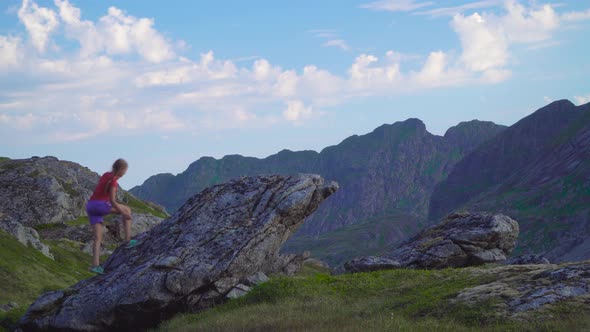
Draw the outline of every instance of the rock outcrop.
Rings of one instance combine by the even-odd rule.
[[[362,257],[348,262],[345,267],[349,272],[368,271],[397,267],[408,268],[436,269],[450,267],[463,267],[493,262],[504,261],[514,248],[519,230],[518,223],[510,218],[501,214],[471,213],[451,213],[442,223],[426,229],[383,257]]]
[[[459,293],[453,301],[474,305],[480,302],[491,300],[496,303],[494,307],[495,312],[489,314],[504,317],[526,317],[527,312],[539,309],[539,313],[564,300],[568,300],[570,305],[577,304],[582,307],[587,307],[590,302],[590,261],[583,261],[574,263],[552,264],[505,265],[485,269],[473,268],[472,273],[478,277],[493,280],[492,282],[465,289]]]
[[[11,220],[4,220],[0,219],[0,229],[4,230],[9,234],[13,236],[21,243],[26,246],[29,246],[36,249],[49,258],[54,259],[53,255],[52,255],[48,246],[41,242],[38,232],[34,229],[30,227],[25,226],[18,222]]]
[[[201,310],[221,301],[247,278],[261,271],[267,263],[276,259],[282,244],[325,199],[338,189],[336,182],[327,183],[319,176],[302,174],[295,176],[265,176],[241,178],[206,189],[190,199],[170,218],[138,237],[140,244],[133,248],[119,247],[104,265],[106,273],[83,281],[67,289],[44,294],[31,305],[19,324],[25,331],[60,330],[89,331],[120,329],[138,329],[150,327],[178,312]]]
[[[75,163],[61,160],[51,156],[42,158],[36,157],[27,159],[7,160],[0,163],[0,209],[3,219],[15,221],[30,227],[46,224],[64,223],[86,215],[85,206],[99,180],[99,175],[87,168]],[[125,204],[127,200],[137,200],[134,196],[119,188],[117,199]],[[147,207],[163,215],[167,214],[154,203],[140,202]]]
[[[80,217],[86,216],[85,206],[99,179],[99,175],[80,165],[72,162],[59,160],[54,157],[34,157],[29,159],[3,160],[0,164],[0,227],[18,239],[21,243],[31,246],[51,258],[49,247],[41,242],[39,236],[44,239],[67,239],[81,243],[81,248],[87,252],[91,252],[92,234],[87,225],[72,225]],[[133,215],[132,234],[135,235],[149,230],[163,219],[148,213],[138,213],[134,210]],[[132,203],[136,206],[141,206],[144,212],[152,212],[160,216],[166,216],[164,209],[152,203],[140,201],[121,188],[118,192],[118,200],[126,204]],[[117,223],[105,235],[105,247],[115,245],[122,240]]]
[[[514,265],[537,264],[550,264],[550,261],[546,258],[541,255],[540,255],[526,254],[528,255],[523,255],[515,257],[510,258],[503,262],[503,264],[508,265]]]
[[[26,226],[32,227],[37,225],[55,223],[73,220],[85,214],[85,202],[91,195],[98,180],[98,175],[90,170],[75,163],[65,161],[61,161],[54,157],[39,158],[35,157],[30,159],[12,160],[5,161],[0,164],[0,203],[0,210],[6,219],[19,222]]]

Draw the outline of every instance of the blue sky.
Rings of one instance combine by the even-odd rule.
[[[385,123],[392,123],[413,117],[422,119],[430,132],[440,135],[458,122],[479,119],[510,125],[553,100],[569,99],[578,104],[590,102],[590,48],[586,37],[590,32],[590,4],[584,1],[562,1],[558,2],[502,0],[466,1],[359,0],[321,1],[176,1],[4,0],[0,3],[0,155],[16,158],[50,155],[79,163],[101,173],[119,156],[128,159],[131,168],[121,183],[126,189],[143,182],[148,176],[163,172],[179,173],[201,156],[221,157],[230,153],[263,158],[284,149],[319,151],[354,134],[364,134]]]

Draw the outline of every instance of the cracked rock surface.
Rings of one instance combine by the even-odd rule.
[[[273,175],[241,178],[206,189],[189,199],[174,215],[138,237],[140,244],[133,248],[119,247],[104,265],[106,273],[83,281],[67,289],[44,294],[33,303],[19,323],[24,331],[59,330],[92,331],[119,329],[131,330],[151,327],[179,312],[196,311],[207,308],[225,299],[229,292],[249,277],[261,272],[279,257],[279,249],[288,238],[320,204],[324,200],[339,188],[335,182],[327,183],[318,175],[301,174],[294,176]]]
[[[492,300],[496,303],[493,310],[490,314],[512,317],[525,317],[529,311],[543,311],[566,300],[571,305],[578,305],[584,307],[590,306],[590,260],[587,261],[557,264],[504,265],[486,269],[474,268],[470,272],[479,277],[487,277],[491,282],[462,290],[453,301],[458,301],[473,305],[483,301]]]

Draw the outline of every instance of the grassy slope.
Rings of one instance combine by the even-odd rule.
[[[41,294],[48,291],[65,288],[80,280],[92,276],[88,271],[90,256],[83,253],[73,244],[67,240],[59,241],[47,241],[55,260],[51,260],[34,249],[23,245],[7,233],[0,229],[0,305],[12,301],[18,302],[19,307],[7,313],[0,313],[0,325],[4,327],[19,318],[30,304]]]
[[[321,273],[313,273],[293,278],[275,277],[269,282],[259,286],[244,297],[198,314],[183,314],[165,323],[156,331],[267,331],[278,330],[301,331],[385,331],[389,330],[420,331],[578,331],[590,328],[590,316],[587,309],[571,308],[566,304],[553,310],[553,319],[548,316],[533,318],[528,322],[512,321],[493,316],[492,303],[485,303],[472,307],[451,304],[447,300],[464,288],[482,283],[487,280],[474,277],[464,269],[447,269],[438,271],[416,270],[396,270],[333,276]]]
[[[157,217],[166,218],[167,214],[163,211],[155,208],[136,198],[130,195],[125,194],[122,202],[130,207],[133,212],[138,213],[151,214]]]

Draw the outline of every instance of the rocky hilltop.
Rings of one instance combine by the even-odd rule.
[[[86,251],[90,251],[90,243],[92,236],[87,227],[85,205],[99,180],[99,175],[87,168],[73,162],[59,160],[54,157],[35,157],[27,159],[3,159],[0,163],[0,228],[17,238],[21,243],[35,247],[47,256],[52,257],[47,246],[40,239],[56,239],[65,238],[86,244]],[[137,234],[147,230],[167,216],[164,209],[152,203],[143,202],[121,188],[118,192],[118,200],[131,206],[134,218],[133,233]],[[116,244],[121,238],[112,234],[118,233],[118,223],[117,227],[109,226],[111,234],[107,232],[106,244]]]
[[[191,198],[170,218],[138,237],[141,244],[134,248],[119,247],[105,264],[106,273],[83,281],[67,289],[44,294],[28,310],[19,325],[27,331],[63,330],[90,331],[121,329],[139,329],[153,326],[175,313],[205,309],[221,301],[235,289],[242,289],[242,281],[259,272],[272,272],[276,267],[274,263],[281,259],[278,251],[284,242],[322,202],[338,189],[336,182],[327,183],[316,175],[281,176],[279,175],[242,178],[209,188]]]

